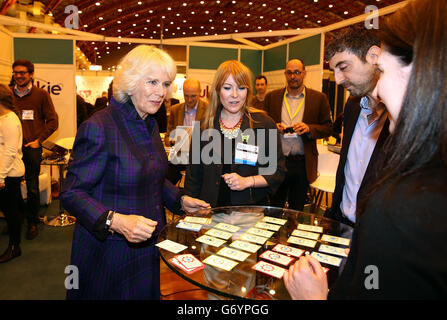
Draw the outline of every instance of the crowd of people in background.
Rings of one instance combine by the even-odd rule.
[[[325,49],[325,57],[334,73],[336,82],[351,93],[342,114],[336,121],[335,132],[327,96],[304,85],[307,65],[298,57],[291,58],[284,67],[285,87],[268,92],[266,75],[255,76],[242,62],[234,60],[222,62],[215,73],[208,101],[200,98],[200,81],[189,77],[183,84],[184,103],[169,98],[176,71],[175,63],[167,53],[152,46],[141,45],[129,52],[121,61],[110,88],[92,105],[77,95],[77,133],[72,158],[61,195],[64,208],[77,219],[73,238],[71,264],[77,265],[81,274],[80,289],[66,292],[69,299],[160,299],[159,254],[154,242],[165,223],[165,207],[176,214],[221,206],[246,205],[266,205],[303,211],[309,186],[317,177],[318,154],[316,140],[343,133],[332,206],[324,215],[355,228],[346,266],[329,294],[326,274],[318,261],[307,255],[300,258],[284,275],[285,286],[293,299],[348,299],[447,298],[447,267],[445,257],[447,190],[447,132],[446,31],[447,3],[442,0],[415,0],[383,21],[378,31],[355,26],[338,33]],[[38,235],[39,177],[43,141],[58,129],[59,119],[49,94],[33,85],[34,64],[21,58],[13,64],[13,86],[0,85],[0,209],[5,213],[10,240],[8,248],[0,257],[0,263],[19,257],[22,219],[27,218],[26,238],[32,240]],[[165,149],[175,142],[173,132],[179,127],[190,127],[199,132],[198,137],[208,134],[219,147],[211,152],[212,164],[198,158],[190,151],[188,164],[169,164]],[[363,285],[365,267],[369,265],[381,266],[380,291],[370,291]],[[261,163],[261,155],[273,155],[275,159],[273,172],[261,173],[270,163]],[[27,187],[26,206],[20,194],[20,183],[24,177]],[[202,155],[207,141],[200,139],[197,154]],[[176,187],[183,174],[185,178],[183,191]],[[260,150],[247,152],[246,144],[258,146]],[[260,142],[258,131],[268,132]],[[167,133],[163,141],[160,133]]]

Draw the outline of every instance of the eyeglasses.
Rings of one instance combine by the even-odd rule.
[[[15,71],[14,70],[13,75],[18,75],[22,76],[30,72],[27,71],[26,72],[24,71]]]
[[[294,75],[297,76],[301,75],[304,71],[295,70],[295,71],[288,70],[284,72],[286,73],[285,74],[290,77],[290,76]]]

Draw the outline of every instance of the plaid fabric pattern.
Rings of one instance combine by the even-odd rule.
[[[77,218],[77,222],[74,233],[71,262],[78,267],[80,275],[80,288],[69,290],[66,297],[76,299],[159,299],[159,260],[158,251],[154,244],[159,232],[164,226],[164,205],[173,210],[178,206],[178,189],[165,179],[167,168],[167,158],[159,134],[158,127],[154,119],[150,119],[148,125],[140,118],[131,102],[120,104],[112,99],[111,106],[98,112],[80,126],[75,141],[73,151],[73,159],[70,163],[61,196],[63,206],[69,213]],[[124,237],[118,234],[109,237],[103,242],[95,238],[92,233],[94,225],[101,215],[108,210],[113,210],[122,214],[142,215],[158,222],[157,229],[152,238],[144,243],[132,245],[126,241]],[[125,141],[120,129],[125,130],[130,137],[132,146]],[[119,115],[121,121],[118,125],[112,116],[112,111]]]

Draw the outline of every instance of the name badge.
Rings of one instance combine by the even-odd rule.
[[[23,110],[22,113],[22,120],[34,120],[34,110]]]
[[[255,166],[257,162],[258,157],[259,147],[258,146],[241,143],[238,143],[236,147],[235,154],[235,163],[252,165]]]

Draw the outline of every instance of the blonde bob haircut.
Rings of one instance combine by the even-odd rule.
[[[176,66],[174,61],[169,54],[164,51],[153,46],[144,45],[140,45],[131,50],[127,55],[122,58],[117,69],[113,82],[113,95],[116,100],[121,103],[124,103],[128,101],[130,96],[134,94],[138,86],[139,81],[145,77],[150,75],[157,68],[161,68],[162,71],[166,72],[170,80],[173,81],[176,75]]]
[[[206,129],[213,128],[215,118],[218,108],[221,104],[220,93],[222,87],[229,76],[232,75],[235,81],[238,86],[247,88],[247,94],[246,99],[241,110],[243,114],[247,116],[250,121],[250,128],[252,125],[252,119],[250,113],[257,112],[263,112],[250,106],[249,105],[249,101],[253,91],[252,82],[252,71],[242,63],[236,60],[229,60],[221,63],[217,70],[213,81],[208,109],[202,129]]]

